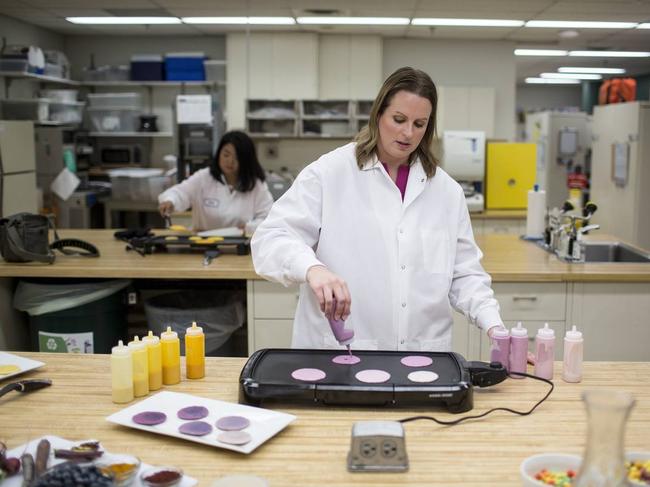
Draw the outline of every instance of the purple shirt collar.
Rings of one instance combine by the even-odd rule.
[[[410,169],[410,165],[399,165],[398,170],[397,177],[395,182],[401,194],[402,200],[403,202],[404,198]],[[383,166],[388,174],[388,168],[386,164],[382,162]]]

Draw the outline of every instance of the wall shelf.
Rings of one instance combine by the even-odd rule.
[[[38,74],[26,72],[10,71],[0,71],[0,77],[3,77],[17,79],[29,79],[37,81],[59,84],[67,85],[76,86],[80,85],[80,82],[73,80]]]
[[[84,81],[80,83],[82,86],[97,87],[172,87],[195,86],[203,87],[216,85],[219,86],[225,86],[225,82],[217,81],[134,81],[127,80],[123,81]]]
[[[96,137],[133,137],[154,138],[173,137],[173,132],[89,132],[89,136]]]

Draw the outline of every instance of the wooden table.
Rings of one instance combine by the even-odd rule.
[[[25,395],[12,392],[0,399],[0,433],[10,449],[47,434],[55,435],[72,440],[95,438],[100,440],[108,451],[135,454],[149,464],[175,464],[199,480],[201,486],[210,486],[213,480],[227,474],[254,474],[266,478],[272,486],[385,486],[392,485],[427,486],[520,486],[519,465],[529,455],[546,452],[582,453],[586,439],[586,414],[581,398],[582,391],[596,389],[630,391],[637,401],[627,424],[625,445],[628,450],[650,450],[650,363],[585,363],[583,383],[570,385],[559,378],[560,364],[556,363],[556,390],[532,415],[521,417],[499,412],[480,420],[450,427],[443,427],[427,421],[408,423],[405,427],[410,469],[407,473],[349,473],[346,468],[346,457],[350,444],[350,433],[353,422],[363,420],[395,420],[417,414],[431,414],[444,419],[459,417],[440,410],[402,410],[359,408],[292,407],[280,409],[298,416],[297,420],[250,455],[244,455],[187,441],[148,433],[108,423],[105,417],[124,408],[111,402],[109,356],[86,355],[18,353],[47,363],[45,367],[27,374],[21,378],[52,378],[53,387]],[[237,402],[238,376],[245,359],[207,358],[207,378],[195,381],[184,380],[179,384],[164,389],[225,401]],[[546,393],[548,385],[529,379],[509,380],[494,387],[475,391],[475,414],[500,405],[526,411]]]

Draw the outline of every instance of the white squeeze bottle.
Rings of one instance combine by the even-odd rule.
[[[535,338],[535,348],[536,352],[535,367],[535,375],[552,381],[553,376],[554,354],[555,337],[554,330],[549,327],[548,323],[545,323],[544,327],[539,329]]]
[[[128,403],[134,399],[133,369],[131,349],[124,345],[121,339],[117,346],[112,348],[111,359],[111,368],[112,400],[116,403]]]
[[[565,333],[564,344],[563,371],[562,377],[565,382],[575,383],[581,381],[582,377],[583,353],[583,337],[581,332],[577,330],[574,324],[572,328]]]
[[[516,327],[511,328],[510,335],[510,357],[509,372],[516,372],[527,373],[528,335],[527,329],[522,326],[522,322],[518,322]],[[523,376],[512,374],[510,377],[518,379],[523,379]]]

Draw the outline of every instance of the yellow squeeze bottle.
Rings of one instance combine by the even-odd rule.
[[[205,336],[201,327],[198,327],[194,321],[191,327],[186,328],[185,341],[186,363],[186,377],[189,379],[199,379],[205,377]]]
[[[154,391],[160,389],[162,385],[162,348],[160,342],[159,337],[155,336],[152,331],[149,331],[147,336],[143,337],[142,341],[146,344],[147,348],[148,358],[149,388],[150,391]]]
[[[138,336],[136,335],[133,341],[129,342],[128,345],[132,352],[133,366],[133,377],[134,393],[135,397],[139,397],[146,396],[149,392],[148,354],[145,342],[140,341]]]
[[[112,401],[115,403],[128,403],[134,399],[133,374],[132,354],[130,349],[120,340],[117,346],[113,347],[110,360],[111,366]]]
[[[176,384],[180,382],[180,343],[177,333],[171,330],[169,325],[166,332],[161,333],[160,339],[162,350],[162,366],[163,384],[168,385]]]

